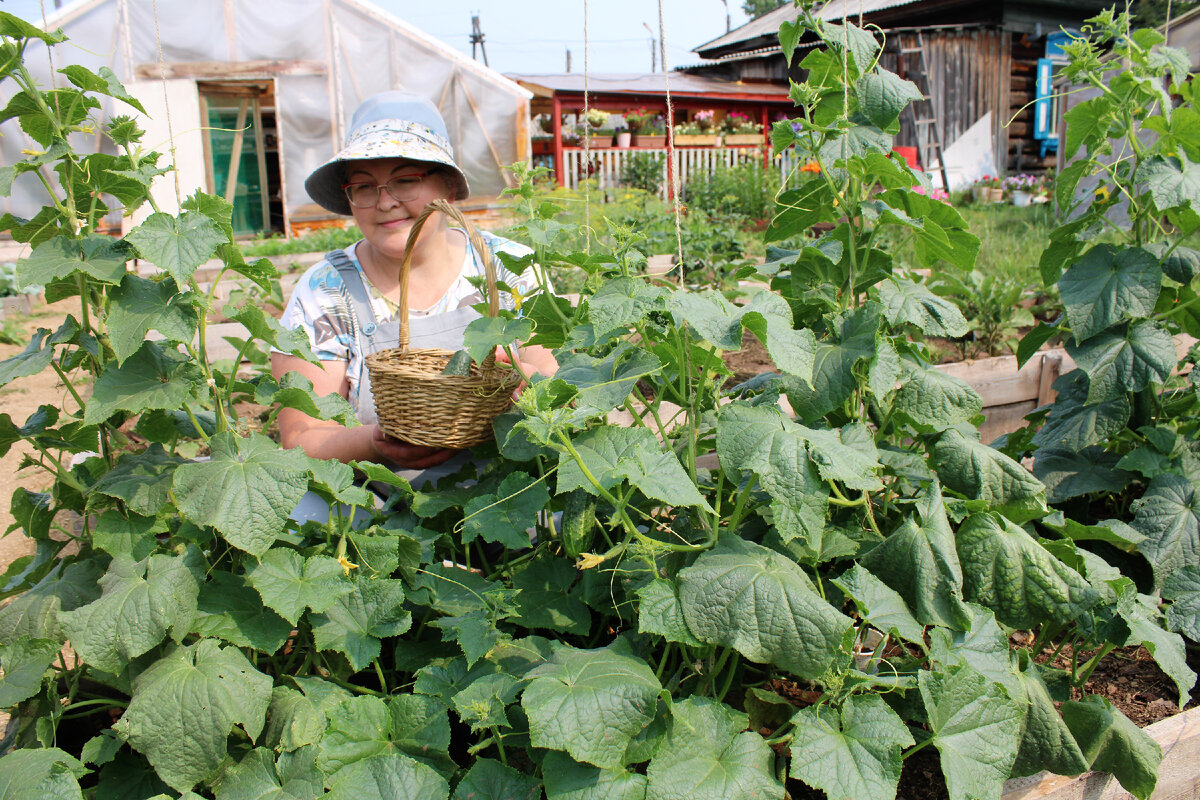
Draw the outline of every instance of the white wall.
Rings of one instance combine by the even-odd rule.
[[[198,190],[208,192],[199,95],[196,83],[193,79],[174,79],[165,81],[138,81],[125,84],[128,91],[141,102],[149,116],[136,115],[139,124],[146,132],[141,141],[143,148],[161,153],[158,165],[164,167],[174,163],[178,171],[157,177],[151,187],[151,194],[162,212],[178,215],[181,201]],[[125,232],[142,221],[154,210],[146,203],[132,217],[122,220]],[[175,190],[178,176],[178,196]],[[174,153],[170,150],[174,142]]]

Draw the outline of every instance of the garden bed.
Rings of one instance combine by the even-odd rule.
[[[1103,696],[1146,732],[1163,748],[1158,785],[1151,798],[1181,800],[1200,797],[1200,688],[1194,688],[1182,711],[1172,682],[1143,647],[1132,647],[1114,651],[1102,659],[1085,686],[1087,693]],[[1061,776],[1045,772],[1007,781],[1001,800],[1106,800],[1129,796],[1108,773],[1089,772],[1076,776]],[[905,761],[896,800],[949,800],[937,752],[927,748]],[[782,680],[771,688],[797,707],[810,705],[819,699],[821,694]],[[823,800],[825,793],[793,781],[788,785],[791,800]],[[1200,651],[1191,650],[1188,662],[1193,669],[1200,669]],[[1060,653],[1055,666],[1069,666],[1069,657]],[[1049,649],[1042,656],[1049,658]]]

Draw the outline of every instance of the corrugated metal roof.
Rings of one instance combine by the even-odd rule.
[[[789,87],[774,84],[735,82],[672,71],[670,75],[670,90],[672,95],[731,95],[750,96],[767,100],[786,100]],[[650,94],[665,95],[667,87],[664,73],[634,73],[630,74],[593,74],[588,76],[587,86],[589,93],[624,94]],[[552,93],[582,93],[584,89],[584,75],[580,73],[539,75],[509,74],[506,76],[541,96],[548,96]]]
[[[715,39],[693,48],[693,52],[699,52],[727,47],[764,36],[773,35],[777,33],[782,22],[794,20],[799,14],[798,10],[790,3],[753,20]]]
[[[799,17],[799,10],[789,3],[760,17],[718,38],[694,48],[693,53],[725,48],[766,36],[776,36],[782,21],[793,21]],[[923,1],[921,0],[831,0],[816,13],[819,18],[828,21],[835,21],[848,17],[856,17],[859,13],[866,14]]]

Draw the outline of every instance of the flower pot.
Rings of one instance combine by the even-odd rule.
[[[762,134],[724,134],[723,141],[726,146],[761,145],[764,140]]]
[[[588,147],[591,149],[609,149],[611,146],[611,137],[602,136],[589,132],[587,137],[588,143]]]
[[[992,203],[1004,203],[1004,190],[1000,187],[985,187],[985,201]]]
[[[617,148],[627,148],[631,146],[632,136],[631,132],[627,131],[616,132],[615,138]]]
[[[1014,190],[1012,193],[1012,202],[1014,206],[1021,207],[1027,207],[1032,204],[1033,196],[1028,192],[1020,190]]]
[[[632,141],[633,146],[645,148],[662,148],[666,146],[666,134],[635,134]]]
[[[675,134],[673,143],[677,146],[716,146],[719,141],[719,136],[715,134]]]

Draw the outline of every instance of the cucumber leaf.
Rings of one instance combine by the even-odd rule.
[[[1017,702],[1008,697],[1006,691],[969,667],[950,667],[941,673],[920,671],[919,685],[934,743],[941,755],[941,765],[951,800],[1000,800],[1004,780],[1009,776],[1019,748],[1021,709]]]
[[[709,698],[692,697],[673,704],[667,740],[651,762],[646,773],[648,783],[646,800],[726,800],[730,798],[781,797],[783,789],[773,774],[774,755],[764,739],[758,733],[746,731],[747,715]]]
[[[542,765],[547,800],[645,800],[647,779],[644,775],[619,769],[605,769],[586,764],[580,764],[565,754],[557,751],[549,751]]]
[[[186,647],[177,647],[151,665],[135,679],[132,698],[126,711],[113,727],[137,751],[145,756],[163,781],[179,792],[187,791],[196,784],[214,777],[227,753],[227,740],[235,725],[242,727],[253,742],[262,730],[271,694],[271,679],[256,670],[239,650],[231,646],[221,647],[217,641],[205,639]]]
[[[1112,773],[1125,789],[1140,800],[1148,800],[1156,785],[1159,765],[1162,759],[1161,747],[1152,737],[1128,719],[1106,699],[1092,695],[1083,700],[1064,703],[1061,709],[1062,716],[1092,769]]]
[[[527,673],[530,682],[522,695],[522,705],[529,719],[531,744],[535,747],[566,751],[576,760],[611,769],[622,767],[628,745],[653,719],[661,684],[646,663],[633,655],[625,641],[619,638],[606,648],[583,650],[567,646],[556,647],[550,660]]]
[[[805,678],[816,679],[824,673],[836,658],[852,621],[838,612],[820,596],[803,570],[793,561],[772,550],[753,543],[730,539],[728,543],[702,555],[693,565],[679,572],[679,594],[688,628],[703,642],[734,648],[753,662],[772,664]]]
[[[802,709],[791,718],[796,732],[790,748],[791,758],[789,775],[834,797],[865,800],[895,796],[902,766],[901,750],[915,743],[904,721],[877,695],[849,695],[840,710],[825,708],[819,712],[815,706]]]
[[[1200,563],[1200,497],[1191,481],[1178,475],[1163,474],[1153,480],[1142,497],[1134,503],[1135,517],[1130,525],[1146,537],[1137,547],[1152,565],[1156,581],[1160,585],[1180,568]]]
[[[309,488],[309,460],[298,450],[283,450],[265,436],[256,433],[245,439],[226,432],[217,434],[210,441],[211,461],[182,464],[175,471],[173,487],[180,514],[197,524],[211,526],[221,533],[230,544],[254,556],[264,555],[282,531],[290,513]]]
[[[102,594],[95,601],[71,611],[60,611],[58,618],[72,645],[88,664],[104,671],[119,674],[131,659],[148,652],[170,634],[176,642],[182,641],[189,631],[196,613],[199,588],[184,557],[153,555],[144,561],[135,562],[128,556],[115,556],[100,583]]]
[[[1093,247],[1064,273],[1058,284],[1068,321],[1076,343],[1080,343],[1127,318],[1149,317],[1152,313],[1161,288],[1162,270],[1159,261],[1152,253],[1139,247],[1118,247],[1108,244],[1101,244]]]
[[[991,609],[1002,624],[1021,629],[1029,629],[1048,620],[1064,626],[1080,617],[1097,601],[1098,595],[1083,577],[1054,556],[1020,527],[996,514],[977,514],[968,518],[958,531],[958,551],[964,574],[964,590],[967,599]]]

